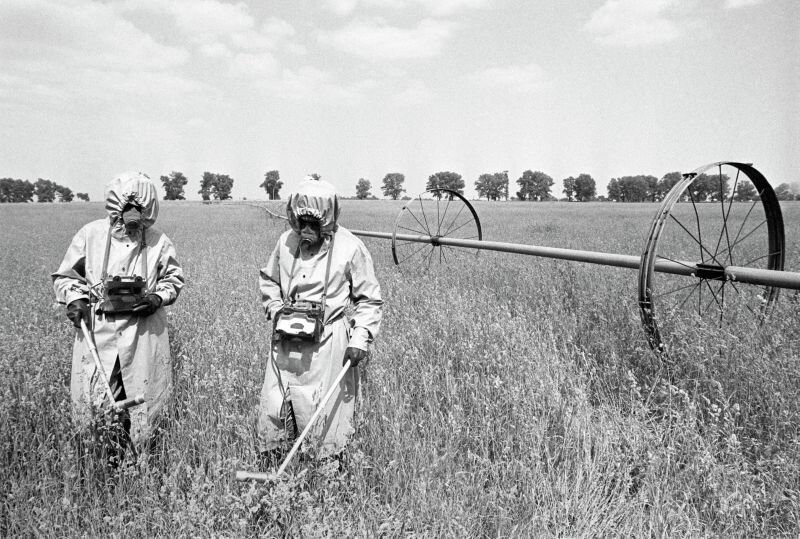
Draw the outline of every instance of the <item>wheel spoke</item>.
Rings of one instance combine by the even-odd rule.
[[[659,259],[666,260],[680,265],[690,269],[695,269],[697,265],[694,265],[688,264],[682,261],[661,255],[657,255],[658,260]]]
[[[452,201],[452,197],[448,197],[447,203],[440,219],[437,225],[437,235],[440,235],[442,224],[444,223],[450,204]]]
[[[681,310],[686,302],[693,294],[695,289],[701,288],[700,287],[700,281],[698,281],[693,285],[692,289],[686,297],[681,301],[676,310]]]
[[[420,230],[409,228],[405,226],[399,225],[397,225],[397,229],[398,228],[411,232],[423,235],[430,235],[425,233],[427,231],[423,230]]]
[[[737,240],[731,245],[731,249],[735,248],[738,245],[742,243],[754,233],[762,226],[767,223],[767,220],[765,219],[744,236]],[[734,265],[732,256],[728,256],[727,258],[731,263],[731,265]],[[730,252],[726,250],[719,254],[722,254],[728,252],[730,255]]]
[[[423,256],[427,257],[428,263],[427,261],[427,266],[426,271],[430,270],[430,268],[432,263],[435,247],[431,246],[431,247],[427,254]]]
[[[430,230],[430,228],[428,224],[423,205],[421,195],[418,198],[420,205],[421,212],[424,220],[425,220],[425,228],[428,232],[428,235],[431,235]]]
[[[737,171],[734,183],[729,200],[727,212],[724,216],[724,227],[728,252],[730,253],[732,248],[730,240],[730,237],[727,225],[728,219],[732,210],[732,206],[736,191],[739,179],[740,171],[738,168]],[[719,239],[718,241],[718,248],[719,246]],[[721,241],[721,235],[720,238]]]
[[[728,260],[730,261],[731,265],[734,265],[732,250],[738,244],[738,240],[745,225],[751,213],[759,200],[754,200],[744,218],[738,230],[733,243],[730,247]],[[761,194],[759,191],[759,196]]]
[[[670,218],[678,224],[701,248],[701,264],[706,262],[702,254],[704,250],[714,262],[720,265],[712,253],[708,251],[698,238],[695,237],[692,232],[689,231],[674,215],[670,214]]]
[[[703,279],[711,295],[711,298],[708,303],[709,307],[715,302],[719,308],[722,309],[722,305],[719,300],[713,288],[707,279]]]
[[[401,246],[413,244],[421,244],[426,245],[424,244],[428,244],[431,242],[426,242],[414,241],[408,240],[410,241],[397,241],[396,244],[397,246]]]
[[[696,241],[701,248],[700,253],[701,262],[705,262],[703,255],[703,250],[707,250],[702,243],[702,237],[700,224],[699,215],[692,191],[689,191],[690,196],[690,200],[695,214],[696,225],[697,225],[698,238]]]
[[[445,231],[442,235],[443,236],[447,236],[449,235],[451,231],[450,230],[458,219],[463,211],[463,210],[465,206],[463,204],[459,209],[459,210],[455,216],[450,222],[447,229]]]
[[[418,253],[424,249],[429,245],[424,243],[423,243],[409,254],[399,261],[401,263],[412,258]]]
[[[685,285],[660,294],[651,294],[651,299],[662,298],[667,296],[689,288],[696,287],[698,283],[692,282],[691,284]]]
[[[448,235],[454,234],[455,232],[468,225],[475,222],[471,220],[467,220],[456,228],[452,230],[448,230]]]
[[[429,229],[420,221],[409,207],[406,207],[406,211],[410,214],[415,221],[419,224],[423,231],[427,232],[427,235],[431,235]]]

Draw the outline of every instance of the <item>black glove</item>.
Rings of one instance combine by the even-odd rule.
[[[343,360],[343,366],[349,359],[351,363],[351,368],[355,368],[367,355],[367,351],[358,348],[352,347],[348,347],[345,352]]]
[[[76,328],[81,328],[81,319],[85,320],[88,326],[90,319],[90,313],[89,302],[85,299],[77,299],[68,304],[66,315]]]
[[[149,294],[132,306],[132,311],[141,317],[149,316],[156,312],[161,305],[162,301],[161,297],[156,294]]]

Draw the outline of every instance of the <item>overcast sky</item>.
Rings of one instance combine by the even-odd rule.
[[[558,182],[553,193],[561,197],[561,179],[587,172],[595,178],[601,195],[612,176],[685,172],[716,160],[752,161],[773,184],[800,181],[800,4],[797,0],[279,0],[227,2],[220,0],[1,0],[0,5],[0,176],[36,180],[40,176],[101,199],[104,184],[119,172],[138,169],[156,179],[176,169],[188,176],[187,195],[195,199],[203,171],[228,174],[235,179],[233,197],[264,198],[259,186],[266,170],[279,170],[286,194],[308,173],[316,172],[350,197],[359,178],[371,180],[376,196],[386,172],[402,172],[410,195],[423,191],[429,174],[446,170],[461,173],[471,196],[480,173],[508,170],[513,194],[523,170],[543,170]]]

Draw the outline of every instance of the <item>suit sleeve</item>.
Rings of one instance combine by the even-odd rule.
[[[275,247],[265,267],[260,270],[259,279],[259,287],[263,309],[270,320],[278,307],[283,305],[283,300],[281,291],[280,272],[280,249],[281,241]]]
[[[85,265],[86,261],[86,231],[83,227],[73,238],[57,271],[51,274],[57,302],[67,304],[79,299],[90,300],[90,286],[87,281]]]
[[[176,250],[170,239],[163,235],[163,244],[159,254],[159,260],[157,268],[158,276],[156,283],[155,294],[162,298],[162,305],[166,306],[175,302],[183,287],[185,282],[182,268],[177,260]]]
[[[354,308],[351,319],[353,328],[351,332],[349,346],[367,351],[369,345],[377,336],[381,324],[383,303],[380,287],[374,272],[374,266],[370,255],[365,246],[361,243],[356,250],[350,264],[351,300]]]

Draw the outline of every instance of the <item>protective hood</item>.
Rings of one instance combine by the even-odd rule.
[[[301,183],[296,191],[289,196],[287,207],[287,214],[290,225],[295,232],[299,234],[299,218],[305,216],[313,217],[320,221],[322,234],[329,234],[336,230],[339,211],[338,198],[332,185],[327,182],[316,180],[306,180]]]
[[[138,207],[142,215],[142,227],[147,228],[154,224],[158,215],[158,199],[156,187],[146,174],[139,172],[129,172],[121,174],[110,182],[106,187],[105,197],[106,201],[106,209],[112,224],[118,224],[123,210],[127,205],[131,204]]]

